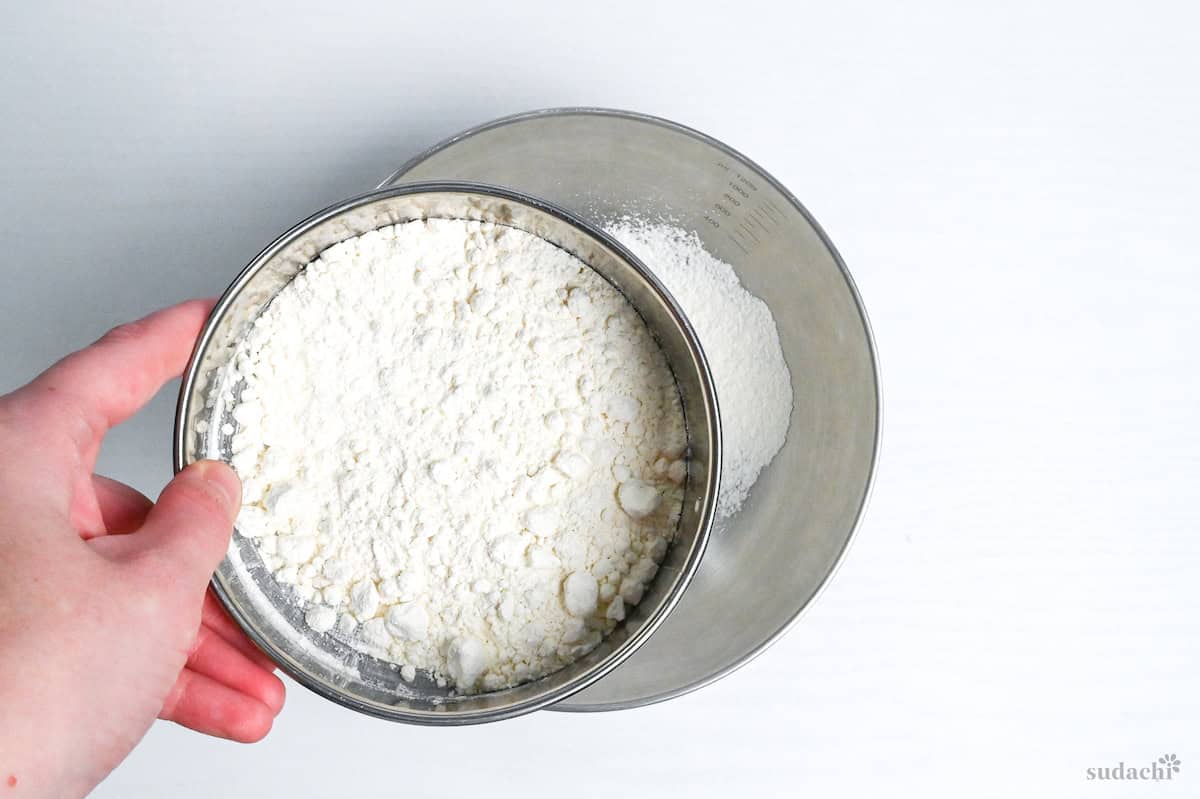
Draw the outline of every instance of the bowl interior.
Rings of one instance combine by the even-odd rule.
[[[733,266],[743,284],[772,308],[792,380],[794,403],[786,444],[759,479],[742,511],[713,533],[703,564],[680,604],[647,645],[606,678],[557,707],[580,710],[621,708],[667,699],[711,682],[747,661],[787,629],[824,584],[844,552],[862,512],[874,469],[879,438],[880,400],[874,348],[866,317],[850,277],[828,238],[794,196],[752,161],[716,140],[666,120],[620,111],[582,108],[533,112],[489,123],[444,142],[402,167],[384,185],[431,179],[477,180],[505,185],[543,197],[599,226],[628,214],[666,221],[696,233],[710,252]]]
[[[323,211],[282,236],[246,267],[219,302],[202,335],[182,387],[176,425],[175,469],[202,458],[230,459],[230,437],[220,430],[231,418],[239,386],[226,384],[224,368],[251,321],[292,278],[328,246],[379,227],[424,218],[470,219],[508,225],[532,233],[577,256],[620,290],[639,312],[664,351],[679,386],[688,430],[691,462],[678,534],[644,599],[596,649],[573,664],[543,678],[505,690],[469,696],[456,696],[421,673],[413,683],[403,682],[395,666],[359,652],[330,635],[315,633],[304,623],[304,610],[266,569],[253,542],[235,534],[228,555],[214,575],[214,587],[234,618],[291,676],[318,693],[362,712],[403,721],[452,724],[494,720],[532,710],[560,699],[594,682],[631,654],[671,611],[695,570],[708,538],[719,470],[719,426],[710,378],[702,352],[685,319],[640,263],[618,245],[555,208],[528,197],[474,184],[441,183],[412,185],[372,193]]]

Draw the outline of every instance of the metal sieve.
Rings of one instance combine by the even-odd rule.
[[[243,269],[219,300],[201,334],[182,383],[174,433],[174,470],[201,458],[230,458],[230,437],[221,429],[231,421],[238,386],[224,385],[226,365],[250,324],[282,288],[323,250],[343,240],[389,225],[427,218],[467,219],[511,226],[545,239],[582,260],[624,295],[643,318],[667,357],[680,391],[689,439],[690,465],[678,533],[642,602],[595,650],[574,663],[540,679],[500,691],[458,696],[422,672],[411,684],[403,681],[395,665],[362,653],[332,635],[313,632],[304,622],[304,610],[266,569],[253,542],[236,534],[212,581],[217,596],[246,633],[294,679],[320,695],[358,711],[390,720],[433,725],[453,725],[493,721],[526,713],[561,700],[601,679],[636,651],[675,607],[700,563],[711,529],[720,471],[720,424],[712,380],[701,345],[675,302],[645,266],[614,240],[569,212],[518,192],[477,183],[439,181],[409,184],[365,194],[320,211],[279,237]]]

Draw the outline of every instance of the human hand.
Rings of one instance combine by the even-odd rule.
[[[229,467],[209,460],[193,464],[174,477],[155,503],[126,485],[92,473],[104,433],[136,412],[167,380],[180,374],[212,303],[193,300],[115,329],[91,346],[58,362],[28,385],[0,398],[0,796],[79,796],[90,790],[129,753],[158,716],[206,733],[249,743],[265,736],[284,701],[284,687],[270,661],[248,641],[205,589],[225,552],[239,504],[240,482]]]

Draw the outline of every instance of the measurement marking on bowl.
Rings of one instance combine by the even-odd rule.
[[[769,199],[757,197],[758,188],[757,183],[726,160],[719,160],[714,163],[725,175],[727,180],[703,217],[714,229],[723,229],[734,245],[747,255],[773,233],[782,218],[782,213]]]

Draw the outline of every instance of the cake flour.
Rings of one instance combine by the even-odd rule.
[[[768,465],[785,443],[793,402],[790,372],[784,359],[775,319],[766,303],[743,288],[733,267],[710,254],[696,234],[674,226],[626,217],[608,226],[607,230],[650,268],[675,298],[695,330],[707,356],[715,385],[721,415],[723,464],[718,505],[719,525],[741,509],[762,469]]]
[[[241,386],[231,428],[233,464],[245,484],[237,532],[254,540],[277,581],[293,587],[311,628],[397,664],[408,681],[421,669],[464,692],[499,689],[552,672],[589,651],[638,603],[661,562],[680,518],[686,437],[679,396],[663,354],[630,304],[585,264],[545,241],[512,228],[454,220],[427,220],[383,228],[337,244],[300,272],[257,318],[234,358],[227,384]]]

